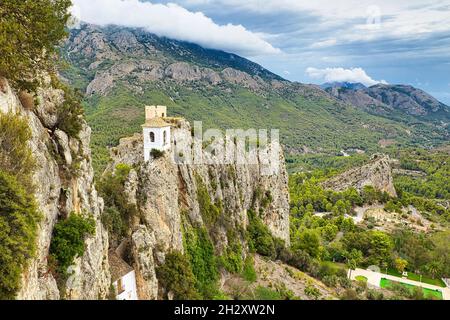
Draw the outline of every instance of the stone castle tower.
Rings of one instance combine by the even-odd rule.
[[[143,127],[144,151],[144,160],[148,162],[151,158],[151,152],[153,149],[161,151],[165,151],[170,149],[171,145],[171,125],[164,120],[167,116],[167,106],[145,106],[145,124],[141,126]]]

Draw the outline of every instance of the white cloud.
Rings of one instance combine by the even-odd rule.
[[[315,49],[328,47],[333,46],[337,44],[337,40],[335,39],[329,39],[327,40],[319,41],[312,44],[311,47],[311,48]]]
[[[450,32],[450,10],[448,10],[449,0],[430,0],[426,1],[420,0],[342,0],[338,1],[322,0],[307,1],[293,0],[207,0],[177,0],[187,4],[219,5],[226,6],[235,10],[265,14],[272,14],[276,12],[286,12],[298,14],[300,19],[305,13],[318,17],[320,21],[314,25],[315,30],[323,27],[329,29],[340,43],[359,41],[369,41],[387,38],[403,38],[408,37],[415,38],[437,32]]]
[[[158,35],[191,42],[210,48],[220,49],[248,56],[252,56],[281,53],[282,52],[263,39],[260,34],[253,33],[242,26],[233,24],[219,25],[201,12],[192,12],[174,3],[162,4],[154,4],[137,0],[72,0],[79,13],[82,21],[99,25],[108,25],[112,24],[133,27],[140,27]]]
[[[361,83],[367,86],[375,85],[380,83],[387,84],[386,80],[375,80],[370,77],[362,68],[353,68],[349,69],[339,68],[331,68],[319,69],[311,67],[306,69],[306,74],[311,78],[320,80],[324,82],[340,82]]]

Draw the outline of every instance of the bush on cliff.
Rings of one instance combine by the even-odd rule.
[[[171,292],[175,300],[193,300],[201,298],[195,288],[195,278],[188,259],[185,255],[177,251],[174,251],[166,255],[164,264],[156,269],[158,280],[168,293]]]
[[[17,292],[20,288],[20,281],[21,275],[26,267],[29,260],[35,254],[36,246],[37,227],[40,217],[33,197],[18,181],[15,177],[1,170],[0,171],[0,300],[7,299],[14,299]]]
[[[164,151],[163,151],[156,149],[152,149],[150,152],[151,157],[154,159],[158,159],[164,156]]]
[[[31,176],[35,166],[35,161],[28,143],[31,138],[31,131],[27,122],[24,118],[12,113],[2,114],[0,112],[0,170],[3,170],[15,176],[30,193],[32,190]]]
[[[72,213],[68,218],[60,221],[55,226],[53,232],[53,236],[50,247],[50,254],[57,264],[57,269],[58,273],[64,276],[67,275],[67,270],[74,262],[74,258],[83,256],[85,249],[85,239],[87,236],[95,234],[95,221],[91,218],[85,218],[79,215]]]
[[[63,83],[58,79],[56,77],[52,77],[52,85],[54,88],[62,90],[64,93],[64,102],[59,106],[58,111],[58,120],[56,124],[56,127],[68,134],[71,137],[77,138],[79,134],[83,127],[84,110],[81,104],[82,94]]]
[[[276,256],[276,251],[274,239],[269,229],[257,215],[253,210],[248,210],[249,224],[247,228],[249,247],[256,252],[261,255],[265,256],[272,257]]]
[[[132,168],[125,164],[117,164],[114,174],[109,172],[102,177],[98,185],[98,189],[100,194],[104,200],[105,206],[105,210],[102,217],[102,221],[108,230],[111,237],[110,239],[114,241],[116,240],[120,241],[124,237],[130,221],[131,217],[137,214],[137,209],[135,205],[129,204],[125,191],[124,185]]]
[[[191,267],[196,280],[196,287],[198,291],[204,299],[212,299],[217,293],[217,281],[219,277],[217,258],[214,251],[214,247],[207,230],[204,228],[187,228],[184,233],[185,241],[186,254],[190,262]]]

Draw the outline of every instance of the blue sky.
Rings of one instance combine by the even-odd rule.
[[[143,27],[156,34],[197,43],[204,46],[237,53],[259,63],[270,70],[290,80],[306,83],[322,83],[328,81],[360,81],[368,85],[383,82],[394,84],[411,84],[430,93],[443,102],[450,105],[450,0],[439,1],[397,0],[342,0],[338,1],[320,0],[309,1],[293,0],[182,0],[162,1],[154,0],[142,2],[138,0],[73,0],[81,19],[88,22],[102,24],[120,24],[137,27]]]

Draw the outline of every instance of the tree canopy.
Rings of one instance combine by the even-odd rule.
[[[22,90],[34,91],[38,85],[41,72],[52,70],[53,58],[56,52],[56,47],[66,35],[65,26],[70,16],[68,10],[71,5],[71,0],[0,0],[0,76],[7,78],[16,87]]]

